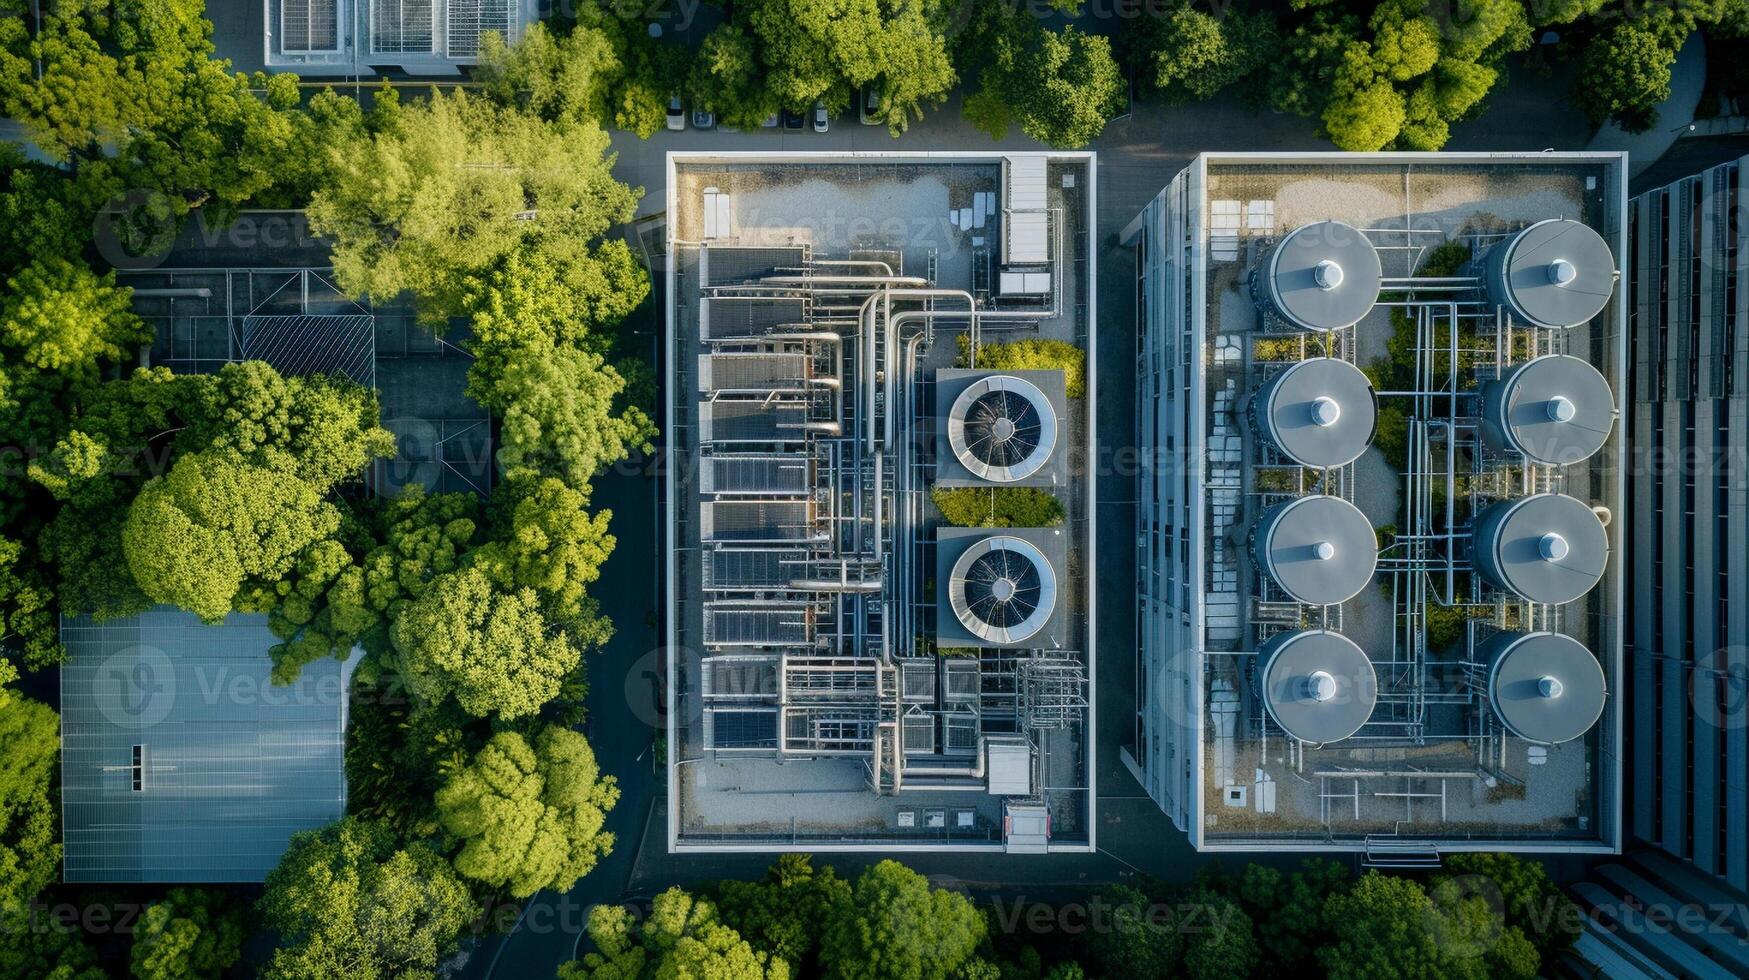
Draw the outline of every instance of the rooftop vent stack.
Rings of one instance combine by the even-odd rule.
[[[1605,378],[1589,362],[1567,355],[1548,355],[1518,364],[1483,388],[1483,431],[1488,443],[1496,448],[1517,453],[1538,464],[1565,465],[1580,462],[1594,455],[1607,440],[1615,419],[1615,398]]]
[[[1530,601],[1545,604],[1565,604],[1584,596],[1600,582],[1607,565],[1609,548],[1606,529],[1596,514],[1584,502],[1562,494],[1546,493],[1493,504],[1479,514],[1473,525],[1472,545],[1475,568],[1493,585]]]
[[[1563,634],[1548,632],[1522,633],[1498,633],[1480,646],[1477,652],[1487,668],[1487,696],[1495,716],[1511,734],[1531,742],[1556,745],[1582,736],[1594,726],[1605,707],[1606,683],[1601,663],[1583,644]]]
[[[1517,318],[1540,328],[1566,328],[1585,323],[1598,314],[1614,294],[1616,274],[1613,257],[1605,240],[1586,224],[1570,219],[1548,219],[1531,225],[1492,246],[1482,258],[1482,285],[1489,302],[1509,308]]]
[[[1006,644],[1018,643],[1038,633],[1051,618],[1057,599],[1057,574],[1043,551],[1026,540],[1008,535],[995,535],[968,546],[952,567],[948,595],[950,607],[962,625],[973,635],[989,643]]]
[[[1339,221],[1322,221],[1299,227],[1279,240],[1264,257],[1253,285],[1256,300],[1296,329],[1325,332],[1341,329],[1355,324],[1376,306],[1381,289],[1382,267],[1375,247],[1360,230]]]
[[[1302,742],[1317,744],[1337,742],[1352,736],[1369,720],[1377,700],[1377,682],[1373,665],[1358,645],[1339,633],[1326,630],[1305,630],[1278,634],[1265,641],[1259,651],[1261,699],[1271,718],[1290,736]]]
[[[1296,602],[1319,606],[1339,604],[1357,595],[1373,577],[1377,561],[1377,539],[1370,521],[1351,502],[1335,496],[1309,495],[1270,507],[1260,517],[1252,538],[1256,563]]]
[[[1033,476],[1049,461],[1058,437],[1057,415],[1049,399],[1038,387],[1023,379],[1004,374],[979,379],[964,389],[950,407],[947,430],[949,444],[960,464],[976,477],[998,483],[1011,483]]]
[[[1372,439],[1376,424],[1376,397],[1371,383],[1363,372],[1348,361],[1324,357],[1297,362],[1257,390],[1249,406],[1254,424],[1286,457],[1306,467],[1331,468],[1346,465],[1360,456]]]

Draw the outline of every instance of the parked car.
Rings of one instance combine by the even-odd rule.
[[[666,129],[673,131],[683,131],[686,126],[684,109],[680,98],[676,96],[670,99],[668,105],[666,113]]]
[[[773,112],[762,120],[760,127],[769,129],[778,128],[781,124],[782,120],[780,112]]]
[[[803,113],[790,111],[786,109],[782,114],[783,129],[793,131],[801,131],[804,127],[806,118]]]
[[[828,133],[829,121],[827,110],[823,101],[817,101],[812,111],[812,125],[815,132],[820,133]]]
[[[692,124],[695,129],[708,130],[715,127],[714,113],[708,110],[695,108],[692,114]]]
[[[859,108],[860,120],[863,125],[883,125],[885,121],[884,101],[881,86],[877,83],[873,83],[863,89]]]

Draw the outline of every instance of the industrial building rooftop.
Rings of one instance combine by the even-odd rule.
[[[1037,853],[1093,847],[1092,699],[1093,599],[1085,570],[1093,564],[1093,482],[1084,462],[1093,443],[1093,157],[1089,154],[750,154],[669,155],[666,426],[669,844],[675,850],[987,849]],[[997,353],[1021,339],[1076,353],[1059,364],[1033,358],[1021,369]],[[990,517],[951,523],[936,494],[955,494]],[[1050,501],[1016,524],[998,500]]]
[[[1619,269],[1625,253],[1625,171],[1619,154],[1204,154],[1176,179],[1121,236],[1140,250],[1141,440],[1162,463],[1141,478],[1138,714],[1125,762],[1200,849],[1338,848],[1364,850],[1376,864],[1420,864],[1449,849],[1613,850],[1619,835],[1620,529],[1620,414],[1626,339]]]

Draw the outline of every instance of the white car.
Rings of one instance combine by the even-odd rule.
[[[826,107],[822,101],[817,101],[812,111],[812,127],[816,133],[826,133],[829,129],[829,119]]]
[[[669,100],[666,113],[666,129],[673,131],[683,131],[686,127],[685,112],[680,98],[676,96]]]

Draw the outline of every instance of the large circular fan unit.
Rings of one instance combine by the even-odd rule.
[[[1015,644],[1037,634],[1050,618],[1055,608],[1057,584],[1055,572],[1045,555],[1031,543],[1012,536],[995,536],[976,542],[960,555],[952,568],[949,595],[950,607],[965,628],[980,639],[996,644]]]
[[[999,375],[979,379],[962,391],[950,409],[947,429],[950,446],[963,467],[981,479],[1002,483],[1019,481],[1037,473],[1048,462],[1057,440],[1057,416],[1047,396],[1033,384],[1018,377]]]

